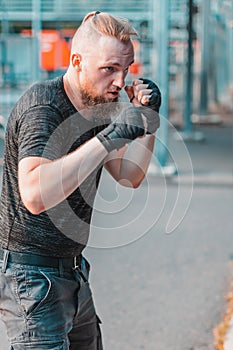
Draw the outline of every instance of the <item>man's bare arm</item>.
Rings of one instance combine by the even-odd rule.
[[[153,150],[155,137],[154,135],[147,135],[142,138],[138,138],[130,144],[128,148],[120,149],[122,150],[112,152],[106,159],[105,166],[106,170],[112,175],[114,179],[123,185],[127,187],[131,187],[136,188],[140,185],[144,178],[146,174],[151,158]]]
[[[105,167],[114,178],[123,185],[134,188],[138,187],[145,177],[151,158],[153,150],[155,138],[154,134],[147,135],[132,142],[129,146],[128,150],[126,152],[126,147],[119,151],[112,152],[106,160]],[[157,86],[151,81],[143,79],[138,80],[135,80],[131,86],[126,86],[125,89],[132,104],[133,105],[138,107],[143,106],[149,106],[158,113],[161,102],[160,92]],[[157,115],[154,117],[158,119]]]
[[[107,151],[96,137],[90,140],[73,152],[62,158],[53,161],[39,157],[27,157],[22,159],[19,163],[19,187],[22,200],[27,209],[34,214],[38,214],[58,204],[70,195],[104,159],[107,155]]]

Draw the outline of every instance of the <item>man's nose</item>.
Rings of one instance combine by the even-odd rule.
[[[114,82],[113,80],[113,85],[116,86],[121,89],[124,87],[125,83],[125,76],[123,72],[118,72],[115,77]]]

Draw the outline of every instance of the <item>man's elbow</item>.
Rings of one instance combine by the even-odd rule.
[[[32,191],[25,191],[27,192],[22,195],[21,193],[21,198],[24,205],[29,212],[34,215],[38,215],[44,211],[45,209],[45,208],[42,202],[40,195]]]
[[[144,178],[145,177],[138,179],[136,179],[136,178],[132,180],[125,179],[121,179],[118,181],[122,186],[130,188],[137,189],[141,184]]]
[[[133,187],[135,189],[139,188],[139,187],[141,184],[144,178],[143,176],[143,178],[138,180],[139,181],[134,181],[133,184],[132,188]]]

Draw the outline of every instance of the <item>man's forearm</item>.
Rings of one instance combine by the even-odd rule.
[[[125,186],[134,188],[138,187],[144,178],[146,174],[151,158],[154,146],[155,136],[153,135],[147,135],[142,138],[138,138],[129,145],[126,151],[121,152],[121,151],[113,153],[106,163],[105,167],[118,182]]]
[[[87,178],[94,169],[96,169],[106,156],[107,152],[105,149],[97,139],[98,138],[93,138],[73,152],[62,158],[54,161],[50,161],[41,159],[41,163],[33,169],[27,172],[27,169],[23,168],[24,158],[21,162],[20,168],[20,179],[19,183],[21,195],[23,201],[28,210],[34,214],[38,214],[46,210],[55,206],[66,198]]]
[[[122,160],[121,166],[120,177],[127,180],[132,182],[133,187],[138,187],[144,178],[151,160],[151,158],[154,146],[155,136],[153,135],[147,135],[143,138],[139,138],[130,145]]]

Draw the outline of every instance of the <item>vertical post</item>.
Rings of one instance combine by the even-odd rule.
[[[41,0],[33,0],[32,22],[32,34],[33,32],[32,41],[32,80],[35,81],[40,80],[41,76],[40,69],[40,43],[41,23]]]
[[[202,40],[201,61],[201,72],[200,83],[201,81],[200,90],[199,113],[201,115],[206,115],[208,112],[208,74],[209,52],[209,26],[210,4],[210,0],[206,0],[202,2],[203,9],[202,7]]]
[[[208,115],[208,83],[209,76],[210,56],[210,19],[209,21],[210,15],[210,0],[206,0],[202,2],[202,34],[201,57],[201,64],[200,87],[199,110],[199,115],[194,116],[193,122],[202,123],[217,124],[221,123],[221,116],[217,114]],[[216,67],[217,73],[217,84],[215,94],[218,93],[219,84],[218,73],[219,62],[217,57]],[[220,40],[217,35],[216,41],[216,45],[220,45]],[[211,53],[212,56],[215,53]],[[213,60],[213,56],[211,59]]]
[[[157,158],[161,166],[165,167],[167,163],[168,153],[168,130],[169,98],[169,24],[169,8],[170,0],[164,0],[159,2],[158,12],[154,11],[154,22],[158,22],[157,31],[154,30],[154,41],[158,41],[158,79],[156,79],[160,88],[162,96],[162,103],[160,111],[161,118],[160,127],[156,134],[157,135],[156,144],[156,152]]]
[[[1,60],[3,80],[3,85],[6,83],[5,78],[5,71],[8,63],[7,50],[7,42],[9,30],[9,24],[6,6],[3,1],[2,8],[3,6],[2,12],[3,10],[2,25],[2,31],[1,50]]]
[[[223,28],[223,32],[222,45],[223,49],[222,52],[226,52],[224,53],[226,54],[221,56],[226,56],[222,58],[222,85],[221,94],[222,94],[226,91],[227,83],[228,83],[227,68],[228,50],[229,44],[227,41],[227,29],[226,18],[224,18],[224,23],[225,21]]]
[[[193,101],[193,43],[193,0],[187,0],[188,20],[187,26],[188,36],[188,44],[186,72],[186,82],[185,87],[186,91],[184,107],[184,117],[183,115],[184,123],[184,130],[180,134],[182,135],[182,139],[186,141],[192,141],[199,142],[204,140],[204,136],[202,132],[193,131],[191,120]],[[181,140],[180,138],[177,138],[177,142]]]
[[[228,41],[229,45],[228,50],[228,58],[227,56],[228,62],[228,72],[229,82],[228,80],[229,85],[233,84],[233,71],[232,66],[233,48],[233,20],[230,22],[229,20],[227,31],[228,29]]]
[[[193,0],[189,0],[187,1],[188,13],[189,13],[188,20],[188,24],[187,28],[188,32],[188,42],[187,63],[186,84],[186,98],[185,102],[184,119],[184,126],[185,132],[190,133],[192,129],[191,122],[192,105],[193,99]]]

